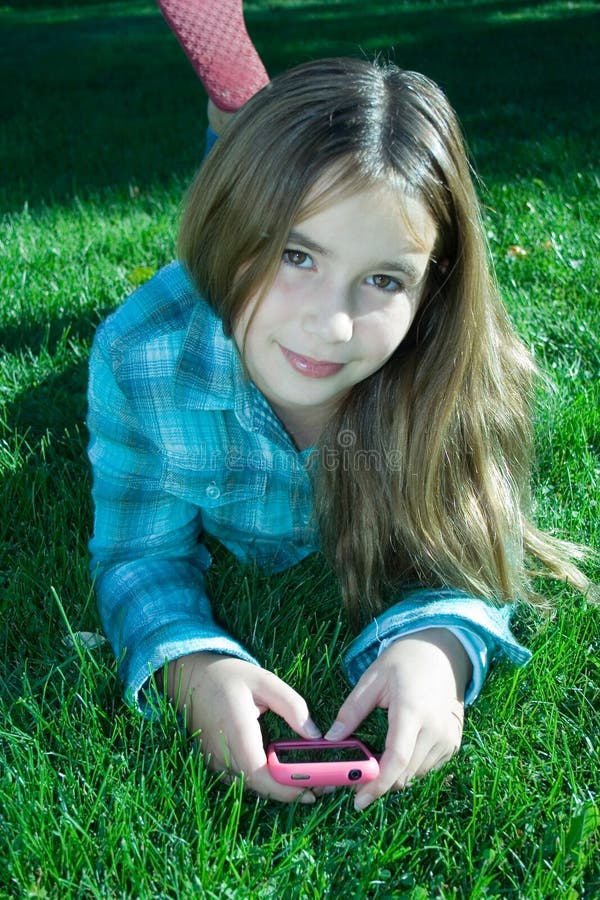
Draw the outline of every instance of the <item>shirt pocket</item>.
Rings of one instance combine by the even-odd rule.
[[[200,453],[176,454],[170,453],[168,458],[164,461],[161,480],[164,490],[199,507],[214,509],[224,505],[248,502],[256,503],[262,501],[267,491],[267,476],[265,472],[249,469],[239,465],[229,466],[226,461],[219,465],[207,454]]]

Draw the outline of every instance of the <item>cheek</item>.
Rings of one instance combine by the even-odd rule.
[[[273,334],[277,332],[281,325],[289,320],[288,309],[293,309],[293,304],[286,303],[286,297],[280,290],[273,287],[265,296],[259,299],[254,297],[235,321],[233,327],[233,337],[240,353],[244,358],[250,369],[250,357],[259,358]]]
[[[404,339],[409,330],[415,315],[415,306],[407,300],[394,308],[373,316],[371,322],[365,322],[363,336],[370,344],[372,353],[382,358],[391,356]]]
[[[306,288],[305,284],[305,280],[300,277],[298,272],[291,267],[282,264],[265,299],[268,303],[270,299],[270,308],[274,313],[292,299],[298,299]]]

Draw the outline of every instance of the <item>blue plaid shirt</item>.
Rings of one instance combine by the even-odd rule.
[[[134,293],[98,330],[91,353],[88,418],[96,525],[90,547],[101,621],[116,654],[128,701],[135,702],[149,675],[169,661],[191,652],[209,650],[256,662],[249,652],[214,621],[204,583],[211,556],[199,540],[203,532],[213,535],[242,561],[254,561],[274,572],[292,566],[318,549],[318,536],[312,520],[312,491],[307,465],[312,450],[298,451],[261,393],[246,377],[234,342],[224,334],[220,321],[197,292],[180,264],[172,263]],[[530,657],[509,632],[509,608],[500,609],[455,591],[414,590],[371,623],[353,643],[345,656],[346,673],[353,684],[391,640],[429,626],[448,626],[462,642],[473,662],[473,679],[466,698],[469,703],[481,688],[490,659],[501,651],[519,665]]]

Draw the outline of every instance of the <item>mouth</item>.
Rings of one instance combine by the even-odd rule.
[[[284,356],[292,368],[301,375],[312,378],[325,378],[337,374],[344,366],[344,364],[335,362],[318,360],[298,354],[280,344],[280,348]]]

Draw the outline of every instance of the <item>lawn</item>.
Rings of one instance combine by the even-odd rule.
[[[142,279],[172,258],[182,195],[202,153],[205,96],[153,2],[56,3],[17,0],[0,5],[0,213],[0,887],[0,897],[93,898],[515,898],[600,898],[600,613],[562,585],[541,580],[539,588],[556,602],[557,615],[546,621],[521,609],[515,629],[535,654],[524,671],[498,664],[467,720],[462,751],[446,768],[357,814],[343,789],[310,807],[274,805],[222,784],[207,770],[167,709],[161,722],[142,722],[124,706],[107,645],[86,648],[73,635],[99,629],[87,571],[87,546],[91,525],[85,423],[86,359],[94,328]],[[600,129],[600,11],[596,2],[337,0],[255,0],[246,4],[248,26],[271,72],[322,55],[384,53],[439,80],[459,112],[477,169],[493,261],[511,314],[554,387],[539,398],[535,492],[538,521],[558,533],[599,547],[600,466]],[[339,660],[351,634],[338,608],[337,588],[317,558],[275,579],[240,565],[218,550],[211,580],[237,636],[251,645],[257,657],[305,694],[320,725],[329,724],[346,691]],[[381,749],[386,718],[374,714],[360,734]],[[297,616],[298,595],[306,612]]]

